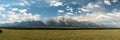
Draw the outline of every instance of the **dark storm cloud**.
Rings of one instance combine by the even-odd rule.
[[[89,28],[94,27],[96,28],[101,26],[101,25],[91,22],[87,21],[83,21],[79,22],[75,20],[70,19],[68,20],[64,19],[55,21],[57,20],[54,19],[50,19],[45,22],[41,21],[30,21],[22,22],[18,22],[11,24],[6,24],[4,25],[14,26],[12,25],[17,26],[52,26],[65,27],[77,27],[88,28],[91,27]],[[66,20],[66,21],[65,22],[65,20]]]

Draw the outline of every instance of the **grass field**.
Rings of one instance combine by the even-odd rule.
[[[113,29],[109,30],[16,30],[6,29],[2,29],[3,31],[4,32],[0,33],[0,40],[120,40],[120,30],[118,29],[111,30]]]

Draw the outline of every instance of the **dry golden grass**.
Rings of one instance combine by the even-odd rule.
[[[120,40],[120,30],[15,30],[3,29],[3,31],[4,32],[0,33],[0,40]]]

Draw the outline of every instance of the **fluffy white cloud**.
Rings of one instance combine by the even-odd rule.
[[[27,9],[23,9],[18,11],[21,13],[26,13],[27,11]]]
[[[104,3],[107,5],[111,5],[110,0],[104,0]]]
[[[12,11],[7,11],[4,13],[0,13],[0,24],[11,23],[19,22],[28,21],[39,21],[40,19],[40,15],[38,14],[27,13],[27,10],[25,9],[19,10],[18,8],[14,8],[12,9],[10,10]],[[13,12],[15,11],[20,11],[18,12]]]
[[[103,11],[104,12],[96,12],[89,14],[83,15],[73,16],[69,15],[59,16],[54,18],[55,21],[58,22],[61,20],[63,20],[65,22],[72,20],[71,19],[76,21],[79,22],[83,22],[87,21],[88,22],[92,22],[98,24],[102,24],[107,26],[110,27],[114,26],[115,27],[119,27],[120,25],[120,12],[115,12],[115,11],[111,13],[107,13]],[[70,14],[72,13],[67,13]],[[66,20],[68,21],[65,21]]]
[[[11,11],[18,11],[20,9],[16,8],[12,8]]]
[[[19,22],[28,21],[39,21],[40,19],[40,15],[36,14],[26,13],[26,11],[24,10],[19,13],[13,12],[14,11],[9,11],[5,13],[1,13],[0,16],[0,24],[11,23]]]
[[[81,8],[82,11],[86,12],[90,12],[90,10],[88,9]]]
[[[30,4],[27,0],[23,0],[23,3],[29,6],[30,6],[31,2]]]
[[[72,12],[73,12],[74,9],[72,7],[68,6],[66,8],[67,11]]]
[[[4,7],[0,7],[0,11],[2,11],[6,10]]]
[[[35,14],[29,13],[28,14],[27,9],[20,9],[16,7],[17,8],[13,8],[10,6],[17,6],[15,5],[20,6],[29,6],[31,4],[26,0],[22,0],[19,2],[14,2],[7,4],[0,4],[0,24],[11,23],[19,22],[28,21],[39,21],[40,19],[40,15],[39,14]],[[8,10],[6,10],[7,8]],[[9,10],[9,9],[10,9],[11,10]]]
[[[20,4],[16,4],[16,5],[25,6],[25,3],[18,3]]]
[[[29,6],[33,3],[31,1],[31,3],[26,0],[22,0],[17,2],[12,2],[8,4],[4,4],[7,5],[8,7],[13,6]]]
[[[78,8],[78,10],[80,10],[84,12],[92,12],[99,11],[103,11],[100,9],[102,9],[99,3],[94,4],[92,3],[88,3],[87,5],[82,7],[83,8]]]
[[[118,0],[113,0],[113,2],[118,2]]]
[[[77,4],[77,2],[72,1],[72,4]]]
[[[69,12],[65,13],[68,15],[75,15],[73,13]]]
[[[67,14],[59,16],[54,18],[54,19],[56,22],[60,22],[60,20],[64,21],[65,22],[70,21],[71,19],[76,21],[79,22],[85,22],[83,21],[92,22],[97,24],[101,24],[109,27],[114,27],[112,26],[117,27],[119,27],[120,25],[120,11],[116,9],[111,12],[107,13],[109,12],[104,11],[104,8],[100,7],[102,6],[102,3],[98,3],[92,4],[94,3],[88,3],[87,5],[77,9],[79,10],[78,13],[80,10],[80,13],[86,12],[85,14],[78,15],[74,15],[74,13],[68,12],[64,12]],[[65,8],[68,9],[72,7],[68,6]],[[73,10],[74,10],[74,9],[73,8]],[[117,10],[117,11],[116,12],[116,10]],[[83,12],[81,12],[81,11],[82,11]],[[72,15],[72,16],[71,17],[71,15]],[[66,20],[67,20],[68,21],[66,21]]]
[[[60,6],[64,4],[58,0],[49,0],[50,6],[57,6],[55,7]]]
[[[58,10],[59,13],[63,13],[65,11],[63,10]]]
[[[16,3],[13,5],[25,6],[30,6],[32,4],[30,3],[26,0],[22,0],[22,2]]]

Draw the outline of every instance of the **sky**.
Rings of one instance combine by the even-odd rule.
[[[119,22],[120,18],[119,19],[120,15],[120,10],[119,12],[120,8],[120,1],[118,0],[0,0],[0,26],[6,25],[9,26],[8,24],[12,24],[13,25],[14,23],[20,23],[32,21],[32,22],[37,21],[41,21],[46,25],[50,25],[52,26],[53,23],[54,25],[53,21],[58,24],[55,25],[61,24],[61,22],[63,22],[62,24],[70,26],[71,25],[75,26],[78,25],[76,26],[82,25],[79,23],[84,23],[84,25],[87,25],[91,23],[98,25],[104,25],[108,27],[110,26],[119,27],[120,25],[120,20]],[[52,20],[52,24],[51,23]],[[16,24],[18,25],[20,24]]]

